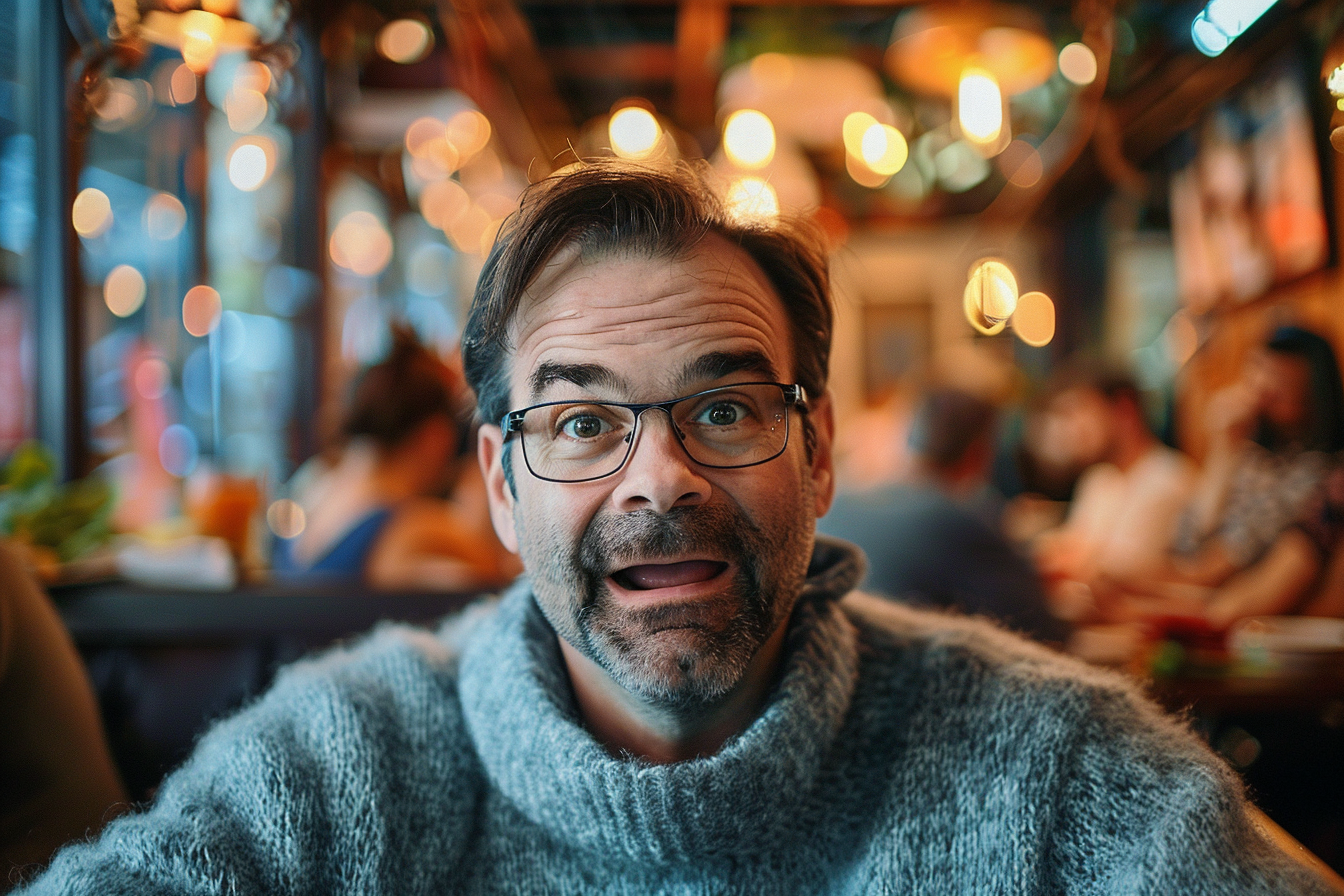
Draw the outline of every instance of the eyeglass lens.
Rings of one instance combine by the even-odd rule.
[[[725,387],[645,409],[645,412],[665,409],[677,435],[689,456],[702,465],[716,467],[745,467],[769,460],[783,451],[788,437],[787,410],[782,388],[773,384],[751,384]],[[547,405],[527,410],[521,428],[524,456],[530,470],[539,477],[564,481],[579,481],[613,474],[623,465],[632,446],[638,417],[630,408],[598,402],[578,402]]]

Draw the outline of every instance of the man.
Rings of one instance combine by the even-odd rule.
[[[786,231],[733,224],[691,174],[591,165],[532,189],[486,262],[465,336],[466,366],[486,421],[478,444],[498,533],[521,553],[527,576],[496,605],[480,607],[435,633],[386,628],[364,643],[288,670],[267,697],[211,731],[147,813],[114,822],[99,843],[66,849],[32,892],[1001,893],[1046,892],[1321,893],[1322,887],[1257,834],[1233,776],[1189,734],[1139,701],[1127,687],[976,623],[950,621],[848,593],[861,568],[853,549],[813,540],[814,521],[831,500],[831,411],[825,380],[831,321],[821,250]]]
[[[1111,611],[1120,593],[1140,587],[1166,567],[1180,516],[1191,495],[1196,481],[1196,468],[1187,456],[1161,443],[1149,426],[1137,384],[1129,374],[1113,369],[1078,367],[1068,371],[1056,383],[1045,412],[1052,438],[1062,450],[1073,452],[1081,471],[1064,524],[1040,537],[1034,546],[1038,566],[1055,585],[1058,607],[1066,605],[1068,596],[1086,595],[1089,601],[1075,602],[1075,612]]]
[[[864,550],[869,566],[862,587],[870,591],[921,605],[951,608],[967,614],[984,615],[1044,642],[1063,643],[1068,636],[1068,625],[1051,614],[1041,581],[1031,562],[1003,537],[998,520],[1001,500],[989,482],[989,468],[993,458],[997,410],[991,401],[958,388],[938,385],[921,395],[907,437],[913,463],[907,475],[865,490],[841,490],[819,528],[824,533],[853,542]]]

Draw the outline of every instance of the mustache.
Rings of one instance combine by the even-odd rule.
[[[595,518],[585,532],[579,544],[579,567],[596,581],[625,565],[624,561],[645,562],[697,553],[746,558],[744,535],[750,523],[722,504],[690,507],[676,507],[664,513],[651,510],[642,510]]]

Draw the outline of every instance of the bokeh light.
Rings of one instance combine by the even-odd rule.
[[[414,19],[397,19],[386,24],[379,31],[375,39],[375,46],[378,52],[393,62],[404,64],[412,64],[423,59],[433,47],[434,41],[433,33],[424,22]]]
[[[187,427],[181,424],[171,424],[165,428],[160,437],[158,449],[160,462],[165,471],[175,476],[182,477],[189,476],[196,468],[199,458],[199,449],[198,442],[193,432]]]
[[[859,159],[863,158],[863,138],[873,126],[879,124],[876,118],[867,112],[857,111],[847,115],[842,124],[842,137],[847,154]]]
[[[242,139],[235,143],[228,156],[227,164],[229,180],[235,187],[245,192],[255,191],[266,182],[272,172],[275,153],[274,142],[265,137],[255,136]]]
[[[993,335],[1002,331],[1015,310],[1018,299],[1018,290],[1015,276],[1005,263],[998,259],[981,259],[971,268],[963,295],[963,307],[967,319],[976,330],[986,335]]]
[[[221,297],[215,289],[207,285],[197,285],[188,290],[184,297],[182,305],[182,318],[184,327],[191,336],[202,337],[210,333],[218,324],[222,310]]]
[[[734,179],[727,190],[727,205],[729,214],[741,221],[752,221],[767,222],[779,217],[779,204],[775,190],[769,183],[758,177],[748,176]]]
[[[1054,303],[1044,292],[1032,291],[1023,294],[1019,297],[1011,318],[1015,335],[1025,344],[1035,347],[1042,347],[1048,345],[1055,335],[1056,317]]]
[[[181,201],[171,194],[159,192],[146,203],[143,215],[144,226],[149,236],[156,240],[165,241],[176,238],[186,224],[186,210]]]
[[[864,163],[876,173],[885,177],[889,177],[897,173],[906,163],[909,154],[907,141],[902,133],[892,126],[874,122],[865,132],[861,141],[861,152]]]
[[[283,498],[270,503],[266,513],[266,519],[269,529],[278,537],[289,539],[295,538],[306,529],[306,513],[301,505],[291,499]]]
[[[468,108],[457,113],[449,119],[446,126],[447,138],[456,148],[462,160],[468,159],[478,153],[488,145],[492,132],[489,120],[479,111]]]
[[[224,109],[230,129],[237,133],[247,133],[253,131],[266,120],[269,108],[267,100],[263,93],[255,89],[234,87],[230,90],[225,99]]]
[[[1018,139],[1010,142],[996,160],[998,166],[1007,181],[1017,187],[1026,189],[1035,186],[1041,179],[1044,173],[1043,161],[1038,151],[1028,142]]]
[[[176,105],[189,105],[195,101],[197,94],[197,75],[190,67],[184,63],[177,66],[172,75],[170,81],[171,98]]]
[[[725,123],[723,131],[723,150],[729,161],[742,168],[753,169],[764,167],[773,159],[776,149],[776,136],[773,124],[765,114],[753,109],[742,109],[731,114]]]
[[[105,304],[112,313],[119,317],[128,317],[143,305],[147,290],[145,278],[138,269],[128,264],[122,264],[113,268],[104,280],[103,289]]]
[[[335,264],[358,275],[368,277],[375,276],[383,271],[392,258],[393,246],[391,235],[377,216],[367,211],[355,211],[347,214],[336,224],[329,241],[329,255]]]
[[[647,110],[638,106],[628,106],[614,112],[608,123],[608,136],[612,150],[618,157],[637,160],[648,158],[657,146],[661,135],[661,129],[655,117]]]
[[[1083,43],[1075,42],[1067,45],[1061,49],[1058,58],[1059,71],[1069,81],[1079,86],[1089,85],[1096,79],[1098,69],[1096,57],[1092,50]]]
[[[223,20],[214,13],[198,9],[191,9],[181,14],[181,31],[183,38],[182,53],[184,61],[195,73],[202,74],[208,71],[213,65],[219,51],[218,41],[224,26]]]
[[[963,136],[979,144],[988,145],[998,140],[1003,128],[1003,97],[998,83],[990,73],[982,69],[971,68],[962,73],[958,89],[958,119]]]
[[[113,223],[113,215],[110,201],[106,194],[96,188],[88,187],[78,193],[72,205],[72,224],[78,235],[87,239],[96,238],[106,233]]]
[[[455,180],[448,179],[429,183],[423,190],[420,197],[420,207],[422,215],[430,225],[444,231],[449,229],[471,205],[471,200],[463,187]]]

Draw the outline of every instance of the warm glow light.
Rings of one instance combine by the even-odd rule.
[[[612,150],[618,157],[635,160],[648,158],[657,146],[661,136],[661,129],[655,117],[647,110],[638,106],[629,106],[617,110],[611,117],[608,124],[608,136]]]
[[[894,175],[905,165],[909,154],[907,142],[899,130],[889,125],[875,123],[864,133],[861,143],[861,152],[864,163],[877,174],[887,177]]]
[[[456,180],[447,179],[428,184],[420,195],[420,207],[422,215],[429,224],[446,232],[470,207],[471,201],[464,188]]]
[[[404,141],[407,151],[414,157],[419,157],[426,153],[431,143],[436,140],[446,140],[447,130],[444,122],[431,117],[422,117],[413,121],[407,128]]]
[[[202,74],[211,68],[219,52],[218,40],[224,25],[223,21],[217,14],[197,9],[192,9],[181,14],[182,52],[184,61],[196,74]]]
[[[268,113],[268,101],[263,93],[254,89],[234,87],[227,95],[223,104],[229,126],[235,133],[247,133],[253,131],[265,121]]]
[[[113,268],[105,279],[103,289],[105,302],[109,310],[118,317],[128,317],[141,307],[146,295],[146,282],[139,270],[130,265],[122,264]]]
[[[90,239],[103,235],[113,224],[113,215],[109,198],[100,190],[90,187],[79,191],[72,205],[72,223],[76,232],[83,238]]]
[[[455,147],[464,161],[484,149],[489,142],[491,134],[491,126],[489,120],[480,112],[473,109],[467,109],[457,113],[449,119],[446,126],[447,138]]]
[[[210,333],[218,324],[222,311],[221,297],[215,289],[206,285],[198,285],[191,288],[184,297],[182,305],[182,316],[184,327],[191,336],[203,337]]]
[[[112,77],[108,79],[105,92],[95,111],[103,129],[114,130],[133,124],[142,118],[148,110],[151,91],[143,81]]]
[[[271,175],[274,143],[265,137],[254,137],[241,140],[236,143],[229,154],[227,163],[229,180],[237,188],[246,192],[256,191]]]
[[[447,177],[457,169],[461,160],[461,153],[449,138],[447,126],[443,121],[429,117],[423,117],[413,121],[407,129],[404,142],[408,153],[413,157],[412,168],[418,178],[427,181],[436,181]]]
[[[774,126],[767,116],[756,110],[744,109],[732,113],[725,123],[722,142],[725,155],[734,164],[745,169],[757,169],[765,166],[773,159],[776,148],[776,138]]]
[[[1334,97],[1344,97],[1344,63],[1334,69],[1327,79],[1327,89]]]
[[[1097,61],[1092,49],[1080,42],[1074,42],[1063,47],[1058,56],[1058,65],[1061,73],[1067,80],[1082,87],[1091,84],[1097,76]]]
[[[247,90],[253,90],[263,94],[267,93],[272,83],[272,74],[270,68],[262,62],[251,60],[239,64],[234,74],[232,89]]]
[[[392,237],[377,216],[368,211],[355,211],[347,214],[337,223],[329,241],[329,253],[334,263],[360,276],[372,277],[382,272],[390,261],[393,253]]]
[[[275,535],[282,538],[291,539],[301,534],[306,529],[306,513],[301,505],[290,499],[278,499],[268,507],[266,515],[267,525]]]
[[[846,163],[846,169],[852,179],[860,185],[872,189],[877,189],[886,185],[892,178],[874,171],[859,157],[847,152],[845,157]]]
[[[767,88],[785,89],[793,80],[796,68],[793,61],[787,55],[775,52],[767,52],[754,57],[749,66],[751,77],[758,83]]]
[[[195,101],[197,93],[197,74],[185,63],[177,66],[170,79],[170,89],[173,102],[179,105],[186,105]]]
[[[1013,140],[997,158],[997,163],[1005,178],[1012,184],[1020,188],[1030,188],[1039,182],[1044,172],[1042,159],[1038,151],[1024,140]]]
[[[1010,269],[1002,262],[995,259],[983,259],[975,264],[970,271],[963,296],[964,311],[968,320],[976,330],[986,335],[993,335],[1001,332],[1016,308],[1018,297],[1016,280]]]
[[[848,154],[857,159],[863,159],[863,138],[873,126],[879,124],[876,118],[866,112],[859,111],[848,114],[842,123],[842,136],[844,145]]]
[[[1038,291],[1031,291],[1020,296],[1011,318],[1014,332],[1021,341],[1033,347],[1042,347],[1050,343],[1055,333],[1056,314],[1053,302],[1046,294]]]
[[[422,60],[433,46],[434,39],[432,32],[425,23],[414,19],[399,19],[388,23],[379,31],[375,40],[375,46],[378,51],[391,61],[403,64],[411,64]]]
[[[186,222],[186,211],[181,201],[171,194],[161,192],[152,197],[146,204],[143,215],[145,229],[151,238],[163,241],[171,240],[178,236]]]
[[[727,194],[727,205],[729,214],[741,221],[771,221],[779,216],[779,203],[774,189],[770,184],[758,177],[742,177],[736,179],[730,184]]]
[[[1003,121],[1003,98],[998,83],[990,73],[984,70],[971,68],[963,72],[958,89],[958,118],[962,133],[967,138],[982,145],[993,144],[1002,133]]]
[[[458,251],[470,254],[480,253],[487,234],[492,224],[492,219],[488,212],[479,206],[471,204],[461,213],[445,232]]]

